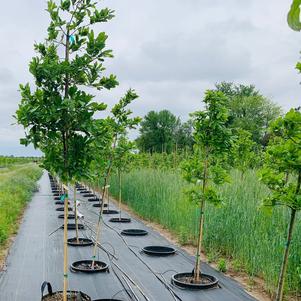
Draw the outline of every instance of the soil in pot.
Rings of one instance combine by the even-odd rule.
[[[77,261],[72,263],[71,267],[70,267],[72,271],[78,272],[89,273],[93,273],[108,272],[108,266],[105,262],[99,261],[94,261],[94,267],[92,270],[92,260],[80,260],[82,261]]]
[[[80,292],[81,299],[77,299],[79,298],[78,293],[79,295],[79,292],[71,291],[68,292],[67,300],[70,301],[75,301],[79,300],[86,301],[90,301],[92,300],[89,296],[85,294]],[[42,297],[42,300],[49,301],[63,301],[63,293],[61,292],[54,292],[53,294],[49,294]]]
[[[57,210],[55,211],[64,211],[64,207],[59,207],[55,209]],[[72,208],[68,207],[68,211],[72,211]]]
[[[143,248],[142,251],[146,254],[154,256],[167,256],[172,255],[176,253],[176,251],[174,248],[165,246],[147,246]]]
[[[75,215],[73,214],[68,214],[68,219],[75,219]],[[58,216],[59,219],[64,219],[64,214],[61,214],[59,215]]]
[[[218,283],[218,279],[211,275],[205,274],[200,274],[200,280],[197,284],[194,280],[194,276],[192,271],[192,274],[191,272],[189,273],[180,273],[173,275],[171,280],[172,284],[173,284],[181,288],[188,289],[207,289],[211,288],[216,287]]]
[[[131,219],[129,218],[119,217],[117,218],[113,218],[109,219],[110,222],[117,223],[130,223],[131,221]]]
[[[75,230],[76,228],[76,224],[74,223],[68,223],[67,225],[67,229],[70,230]],[[78,224],[78,229],[80,230],[84,229],[84,225],[82,224]],[[64,225],[63,226],[62,224],[61,229],[64,229]]]
[[[130,236],[144,236],[148,234],[149,233],[145,230],[141,229],[126,229],[121,231],[121,235]]]
[[[79,238],[79,242],[78,243],[76,237],[72,237],[74,238],[69,238],[67,241],[68,245],[78,247],[90,246],[93,245],[93,241],[91,239],[85,238]]]

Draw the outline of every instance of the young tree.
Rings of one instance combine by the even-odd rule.
[[[210,90],[206,92],[204,100],[206,110],[193,113],[194,123],[195,148],[193,156],[183,164],[183,177],[192,185],[188,191],[191,200],[197,202],[200,207],[199,232],[197,244],[197,250],[195,266],[193,278],[194,283],[200,283],[201,272],[200,267],[200,258],[202,247],[205,203],[209,202],[215,205],[221,204],[221,200],[214,186],[219,185],[228,180],[228,175],[225,163],[225,155],[230,148],[231,144],[231,133],[227,126],[228,116],[227,103],[228,99],[222,92]]]
[[[233,162],[233,166],[237,168],[241,172],[241,176],[243,179],[245,172],[253,165],[256,160],[256,156],[254,152],[255,143],[252,139],[251,137],[251,133],[242,129],[237,129],[235,132],[235,139],[233,139],[233,143],[231,153],[232,158]]]
[[[32,143],[36,148],[40,148],[44,155],[43,166],[47,169],[55,172],[66,185],[86,175],[92,158],[89,152],[90,145],[94,139],[90,132],[95,123],[93,116],[96,112],[104,110],[107,105],[93,101],[94,96],[79,88],[84,86],[100,90],[104,88],[110,89],[118,84],[114,75],[107,77],[103,75],[104,68],[103,63],[106,58],[112,57],[112,51],[106,49],[106,43],[107,35],[103,32],[96,35],[92,29],[92,25],[110,20],[113,16],[113,11],[107,8],[98,9],[95,3],[90,0],[61,0],[58,5],[54,0],[48,0],[48,10],[51,20],[48,30],[48,37],[44,43],[35,44],[37,56],[32,59],[29,69],[35,79],[35,87],[32,91],[30,84],[20,85],[22,99],[17,112],[17,121],[27,129],[26,138],[21,140],[21,143],[27,145]],[[68,271],[67,260],[67,207],[68,201],[66,197],[65,202],[64,240],[64,277],[63,300],[67,301],[67,275]]]
[[[125,135],[123,135],[119,137],[116,148],[115,149],[114,160],[114,164],[117,171],[118,177],[118,183],[119,195],[118,199],[119,205],[119,211],[120,215],[119,218],[121,221],[121,217],[122,209],[121,211],[122,191],[122,174],[129,169],[129,165],[133,157],[133,155],[132,151],[135,147],[135,143],[132,142],[127,139]]]
[[[290,212],[290,217],[284,253],[280,272],[275,301],[281,301],[283,297],[285,278],[288,263],[289,253],[297,211],[301,210],[301,192],[300,188],[301,184],[301,112],[295,109],[291,109],[285,116],[278,119],[271,125],[271,133],[273,138],[270,142],[266,152],[265,165],[261,173],[261,180],[270,188],[271,194],[263,202],[264,205],[269,207],[282,206],[287,206]],[[293,181],[287,181],[286,176],[288,173],[293,175]]]
[[[98,245],[100,241],[100,236],[102,216],[104,201],[105,194],[109,183],[111,172],[115,158],[114,155],[117,142],[120,135],[124,135],[128,129],[133,129],[138,125],[140,121],[139,117],[130,118],[132,111],[127,108],[138,96],[134,90],[130,89],[111,110],[112,116],[107,118],[108,123],[110,126],[110,132],[109,146],[106,150],[105,165],[106,165],[103,178],[101,205],[96,230],[96,241],[95,245],[93,249],[93,259],[91,267],[93,270],[97,251]]]

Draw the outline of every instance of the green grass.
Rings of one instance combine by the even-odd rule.
[[[40,177],[42,173],[41,169],[36,164],[24,164],[22,165],[15,165],[5,168],[0,169],[0,247],[5,243],[9,236],[16,232],[18,225],[16,222],[28,202],[29,201],[36,186],[36,182]]]
[[[209,254],[219,254],[223,257],[239,263],[239,267],[251,276],[259,276],[264,278],[267,290],[273,293],[276,284],[285,242],[286,231],[288,220],[288,211],[283,208],[276,209],[272,215],[267,215],[259,208],[263,197],[268,194],[267,188],[259,182],[254,171],[249,171],[243,181],[238,171],[232,171],[232,183],[223,186],[219,189],[223,196],[225,205],[221,208],[217,208],[207,205],[205,215],[205,226],[204,241],[205,251]],[[133,171],[123,176],[123,201],[129,205],[133,210],[146,219],[159,223],[177,235],[182,244],[194,244],[196,240],[198,221],[198,207],[187,200],[183,192],[185,184],[180,175],[174,171],[162,171],[150,169],[143,169]],[[301,224],[298,217],[294,233],[290,255],[286,290],[296,294],[301,292],[300,272],[301,268]],[[117,177],[112,176],[111,191],[113,195],[117,197]]]

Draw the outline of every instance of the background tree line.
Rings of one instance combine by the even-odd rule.
[[[267,130],[271,122],[281,115],[281,108],[262,94],[252,85],[235,84],[231,82],[222,82],[215,85],[215,90],[223,92],[227,99],[227,104],[230,116],[228,120],[228,127],[232,129],[238,140],[248,140],[247,144],[255,151],[258,152],[267,146],[269,139],[269,135]],[[140,134],[136,140],[137,146],[140,152],[157,153],[170,153],[182,150],[191,150],[194,143],[192,132],[193,132],[193,123],[191,119],[183,123],[180,118],[176,116],[168,110],[163,110],[158,112],[150,111],[143,119],[140,125]]]

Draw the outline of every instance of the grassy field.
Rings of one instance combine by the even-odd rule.
[[[16,222],[27,203],[29,201],[36,186],[36,182],[40,177],[42,173],[41,169],[36,164],[23,164],[21,165],[14,165],[7,168],[1,168],[0,171],[0,249],[2,244],[4,245],[9,236],[16,232],[18,225]]]
[[[237,271],[243,270],[251,276],[259,276],[265,279],[266,289],[271,292],[275,289],[283,250],[285,243],[285,237],[288,220],[288,212],[282,208],[276,209],[272,215],[268,215],[259,208],[262,198],[268,194],[268,190],[257,179],[255,171],[249,171],[243,180],[237,171],[232,171],[232,183],[223,186],[220,191],[224,199],[224,205],[220,208],[215,208],[207,205],[205,217],[205,248],[207,257],[211,260],[225,259],[230,260]],[[146,219],[159,223],[178,236],[182,244],[195,244],[197,232],[198,207],[187,200],[183,192],[185,184],[177,172],[162,171],[150,169],[140,169],[123,176],[123,201],[130,206],[133,210]],[[293,294],[301,292],[301,224],[298,218],[294,234],[290,256],[286,290]],[[112,176],[111,191],[113,195],[117,197],[117,177]]]

